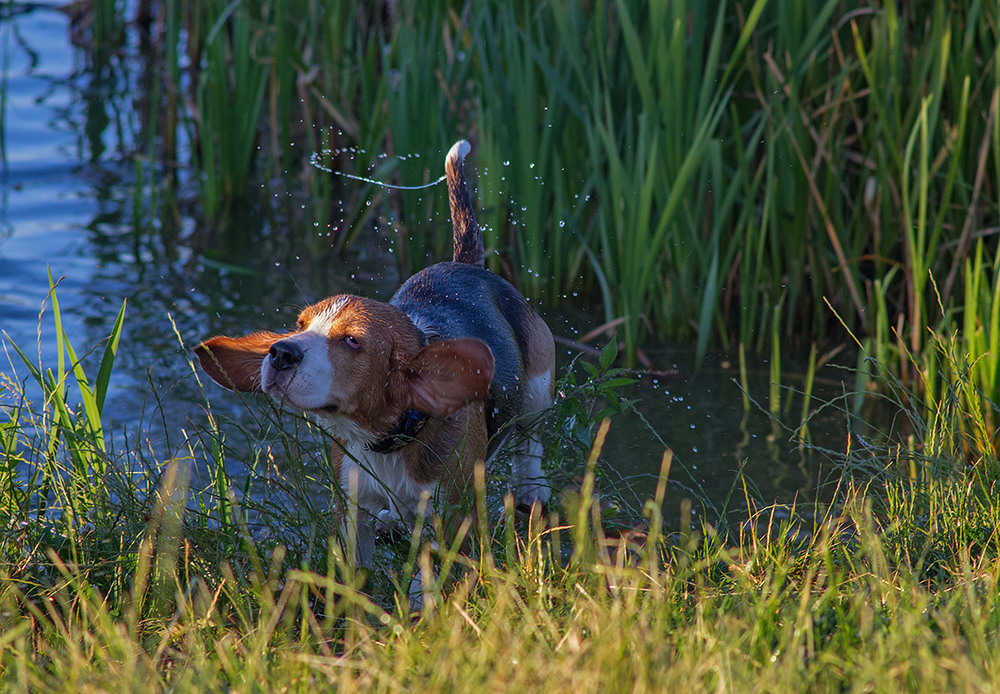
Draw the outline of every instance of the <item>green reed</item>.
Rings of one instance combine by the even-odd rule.
[[[195,58],[200,61],[195,96],[198,147],[196,167],[199,172],[202,205],[208,218],[213,220],[223,204],[243,198],[247,194],[253,170],[252,165],[262,118],[268,71],[258,51],[269,52],[254,20],[243,6],[216,0],[190,8],[189,27],[197,38]]]
[[[692,340],[699,353],[741,345],[766,354],[778,338],[793,352],[859,335],[884,366],[919,389],[948,314],[984,306],[964,295],[978,263],[992,264],[1000,182],[1000,127],[996,115],[1000,83],[1000,17],[995,3],[972,0],[930,6],[876,2],[785,3],[735,0],[713,6],[686,2],[502,3],[480,0],[395,3],[390,14],[338,0],[295,0],[285,3],[202,3],[181,13],[167,11],[162,74],[177,95],[166,110],[164,142],[191,142],[175,150],[181,167],[194,167],[205,219],[225,226],[227,205],[259,188],[274,235],[285,229],[314,252],[389,241],[403,276],[450,253],[445,191],[388,191],[311,168],[309,156],[329,149],[322,163],[335,171],[413,186],[439,177],[443,152],[461,135],[475,140],[469,172],[493,267],[538,299],[556,301],[570,292],[600,302],[604,321],[618,318],[629,361],[644,340]],[[988,322],[989,315],[975,315],[961,322]]]

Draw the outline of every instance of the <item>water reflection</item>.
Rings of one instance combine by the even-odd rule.
[[[650,377],[643,378],[631,395],[637,400],[636,413],[623,415],[621,421],[612,425],[605,450],[608,461],[632,488],[633,502],[653,496],[664,444],[675,454],[665,507],[676,519],[682,498],[689,498],[715,522],[724,515],[747,508],[747,497],[755,504],[830,501],[832,490],[828,484],[839,466],[847,428],[847,414],[835,404],[811,418],[807,441],[802,441],[797,428],[800,422],[792,415],[779,422],[766,411],[766,400],[745,410],[737,372],[724,357],[711,357],[697,370],[690,350],[653,353],[658,364],[672,364],[678,375],[665,384],[654,386]],[[766,363],[750,373],[750,394],[767,394],[769,387]],[[840,394],[832,377],[826,385],[820,384],[814,394],[813,407],[836,400]],[[783,376],[788,382],[782,397],[793,398],[796,411],[802,404],[795,394],[795,369],[791,369]]]

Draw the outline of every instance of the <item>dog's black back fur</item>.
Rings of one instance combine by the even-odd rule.
[[[463,161],[470,148],[466,141],[459,141],[450,151],[446,161],[446,169],[454,239],[454,261],[435,264],[414,275],[401,286],[389,302],[404,311],[430,340],[463,337],[478,338],[488,345],[494,356],[495,370],[486,409],[487,426],[492,448],[497,444],[495,434],[520,412],[524,396],[525,370],[522,355],[526,353],[528,336],[523,333],[532,309],[520,293],[504,279],[485,269],[482,232],[475,218],[463,170]]]
[[[494,356],[495,370],[486,411],[488,431],[490,438],[521,410],[525,372],[521,356],[527,348],[527,336],[522,332],[532,310],[520,293],[505,280],[483,268],[463,263],[443,262],[429,267],[413,276],[401,286],[390,302],[404,311],[430,339],[464,337],[478,338],[488,345]]]

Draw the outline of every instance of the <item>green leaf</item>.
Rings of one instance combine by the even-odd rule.
[[[629,377],[614,377],[602,382],[601,387],[602,392],[615,390],[622,387],[637,383],[637,379]]]
[[[95,386],[95,392],[98,415],[102,414],[108,386],[122,331],[127,301],[126,299],[122,304],[106,346],[101,362]]]
[[[601,351],[599,359],[601,370],[605,372],[608,371],[614,362],[618,355],[618,343],[616,339],[612,339]]]

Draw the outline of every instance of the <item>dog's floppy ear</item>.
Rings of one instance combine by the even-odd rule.
[[[269,332],[259,332],[243,337],[235,338],[220,336],[211,338],[194,348],[203,369],[212,379],[228,389],[247,392],[252,391],[260,391],[260,373],[262,361],[268,353],[272,344],[288,335]]]
[[[409,408],[437,417],[445,417],[457,411],[470,402],[487,399],[494,372],[494,358],[488,346],[481,340],[470,338],[458,338],[431,343],[419,351],[409,366],[407,377]]]

